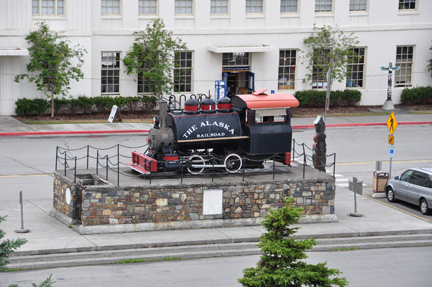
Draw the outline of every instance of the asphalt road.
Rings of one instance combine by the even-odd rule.
[[[145,136],[133,135],[111,135],[109,136],[76,136],[54,137],[6,137],[0,138],[0,190],[3,200],[18,199],[17,193],[22,189],[25,198],[43,197],[44,198],[52,198],[52,179],[49,175],[54,171],[55,163],[56,147],[75,149],[84,148],[73,152],[78,157],[82,157],[86,152],[87,145],[89,145],[91,152],[95,153],[93,146],[104,150],[105,154],[116,154],[116,144],[122,145],[122,162],[128,161],[132,150],[141,150],[145,148],[136,148],[145,144],[146,140]],[[347,184],[347,180],[355,176],[365,182],[364,195],[372,196],[373,173],[376,161],[382,161],[382,169],[389,172],[388,143],[388,136],[389,132],[386,126],[379,127],[332,128],[326,129],[327,139],[327,154],[336,153],[336,162],[335,171],[338,176],[337,183],[341,181]],[[404,126],[400,125],[395,132],[395,157],[392,164],[392,176],[399,175],[406,169],[410,167],[432,166],[432,150],[430,146],[432,139],[432,127],[428,125]],[[419,217],[432,223],[432,216],[423,216],[417,207],[400,202],[388,203],[386,199],[376,199],[384,203]],[[314,129],[294,130],[293,137],[298,143],[305,143],[308,147],[313,146]],[[95,161],[90,159],[90,166],[95,166]],[[332,163],[330,157],[326,164]],[[332,167],[327,170],[332,171]]]
[[[242,270],[249,267],[254,267],[260,256],[243,256],[241,257],[230,257],[173,261],[87,266],[0,273],[0,286],[4,287],[17,282],[21,287],[30,286],[31,282],[39,283],[52,274],[52,279],[57,282],[53,286],[71,287],[80,286],[164,286],[189,287],[196,286],[217,287],[242,286],[236,281],[243,276]],[[341,276],[347,278],[350,287],[379,286],[383,287],[428,286],[431,279],[430,271],[432,267],[430,256],[432,252],[432,247],[419,247],[415,248],[384,249],[324,252],[311,252],[306,254],[310,257],[305,261],[314,264],[326,262],[329,268],[336,268],[343,272]]]

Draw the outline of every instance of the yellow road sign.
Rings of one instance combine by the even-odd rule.
[[[392,145],[394,145],[394,136],[390,135],[388,137],[388,143]]]
[[[387,121],[387,125],[389,129],[391,135],[393,135],[393,133],[397,127],[398,124],[397,124],[393,111]]]

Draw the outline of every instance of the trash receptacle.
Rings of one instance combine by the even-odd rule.
[[[389,173],[384,171],[376,171],[374,172],[373,185],[373,192],[378,193],[384,193],[385,191],[385,186],[387,182],[389,177]]]

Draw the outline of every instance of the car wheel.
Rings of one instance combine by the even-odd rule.
[[[429,209],[427,201],[425,199],[421,199],[420,204],[420,210],[422,214],[426,215],[430,214],[430,209]]]
[[[396,201],[394,192],[392,188],[390,186],[387,190],[387,198],[389,202],[394,202]]]

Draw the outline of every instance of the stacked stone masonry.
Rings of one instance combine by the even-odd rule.
[[[211,183],[196,184],[162,185],[153,185],[129,187],[85,185],[71,182],[66,178],[56,173],[54,184],[54,208],[73,219],[78,218],[84,226],[118,224],[157,223],[180,221],[227,219],[258,218],[264,216],[270,208],[277,208],[284,205],[284,198],[290,196],[294,197],[296,206],[302,207],[305,215],[317,215],[334,214],[334,206],[335,190],[333,181],[302,180],[268,181],[233,183],[229,182],[215,185]],[[205,190],[214,190],[216,189],[222,190],[222,209],[220,214],[203,215],[203,195]],[[72,199],[67,205],[65,193],[68,187],[71,191]]]

